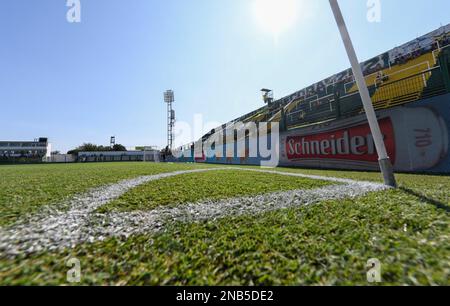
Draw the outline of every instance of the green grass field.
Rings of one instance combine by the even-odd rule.
[[[301,178],[278,175],[269,175],[264,173],[235,171],[225,170],[227,171],[218,171],[201,173],[187,174],[153,182],[138,187],[98,210],[100,212],[106,212],[111,210],[122,211],[150,210],[162,206],[175,206],[189,202],[195,202],[206,199],[225,199],[230,197],[245,196],[269,193],[284,190],[292,190],[297,189],[299,185],[304,189],[316,188],[330,184],[323,181],[317,181]]]
[[[366,262],[372,258],[378,258],[382,264],[382,285],[449,285],[450,263],[449,209],[450,205],[450,176],[398,175],[399,189],[372,193],[355,199],[324,201],[318,204],[268,212],[259,215],[230,217],[191,223],[174,223],[158,234],[141,234],[126,238],[108,238],[103,241],[81,244],[72,249],[44,252],[12,258],[0,256],[0,285],[13,284],[39,285],[66,284],[67,262],[72,257],[81,261],[81,284],[142,285],[370,285],[366,278]],[[92,188],[140,176],[173,171],[217,167],[209,165],[173,164],[113,163],[103,164],[0,166],[0,226],[5,228],[46,206],[58,205],[65,200]],[[270,174],[226,170],[183,175],[150,182],[129,191],[114,201],[98,209],[99,214],[114,211],[148,211],[158,207],[180,206],[187,202],[209,199],[220,199],[296,189],[312,189],[327,186],[329,182]],[[282,171],[380,182],[380,175],[376,173],[290,169],[275,169]]]
[[[149,175],[180,170],[186,170],[199,168],[198,166],[189,164],[173,164],[123,163],[98,164],[65,164],[43,165],[26,165],[0,166],[0,204],[0,226],[10,224],[25,214],[34,212],[43,205],[56,204],[77,194],[95,187],[118,182],[118,181],[144,175]],[[207,168],[213,166],[203,164],[200,168]]]

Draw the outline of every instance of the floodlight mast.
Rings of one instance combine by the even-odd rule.
[[[375,144],[378,153],[379,163],[384,179],[385,184],[392,187],[397,187],[392,164],[388,155],[379,124],[377,118],[361,67],[359,62],[344,19],[337,0],[329,0],[332,10],[351,64],[353,73],[360,93],[364,108]]]
[[[167,121],[168,119],[167,126],[167,144],[169,149],[171,150],[173,149],[174,135],[173,131],[175,124],[175,112],[172,107],[172,105],[175,101],[174,94],[173,90],[167,90],[164,94],[164,102],[167,103]]]

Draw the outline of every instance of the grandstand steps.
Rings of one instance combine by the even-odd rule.
[[[444,86],[440,88],[426,88],[421,95],[422,100],[423,99],[428,98],[435,96],[442,95],[447,93],[447,91]]]
[[[421,94],[421,98],[428,98],[433,96],[440,95],[447,93],[444,82],[443,81],[443,77],[441,72],[435,71],[429,78],[427,82],[427,86],[424,89]]]
[[[420,94],[419,92],[416,92],[408,94],[401,96],[392,98],[392,99],[389,104],[388,107],[398,106],[403,104],[412,102],[416,101],[420,99]]]
[[[389,102],[389,100],[381,100],[379,101],[373,101],[373,105],[376,110],[383,109],[387,108],[387,106]]]

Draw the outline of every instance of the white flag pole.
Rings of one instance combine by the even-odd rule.
[[[381,170],[384,178],[385,184],[392,187],[397,187],[396,182],[391,161],[390,160],[385,145],[381,131],[367,86],[363,74],[362,70],[360,65],[345,22],[337,0],[329,0],[337,24],[351,64],[353,72],[362,100],[364,108],[369,124],[377,151]]]

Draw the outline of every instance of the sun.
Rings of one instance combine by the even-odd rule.
[[[253,0],[253,14],[256,21],[263,30],[277,38],[281,34],[293,26],[297,20],[299,0]]]

